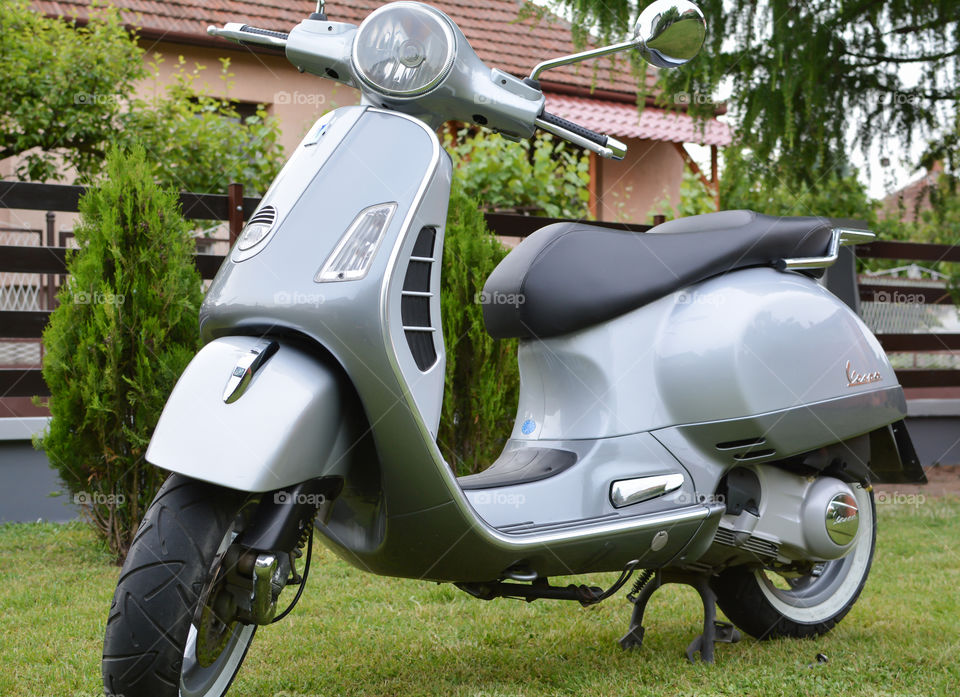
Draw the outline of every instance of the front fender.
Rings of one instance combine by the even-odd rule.
[[[279,349],[260,366],[240,398],[229,404],[224,401],[224,391],[233,370],[261,339],[235,335],[211,341],[195,356],[179,379],[166,404],[147,450],[146,460],[166,470],[233,489],[254,492],[275,490],[317,477],[341,475],[347,471],[353,421],[348,402],[353,394],[336,366],[327,366],[324,361],[290,344],[278,341]]]

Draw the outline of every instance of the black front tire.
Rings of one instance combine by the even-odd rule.
[[[231,631],[222,655],[212,664],[217,671],[214,675],[209,667],[202,670],[185,655],[189,640],[196,637],[196,621],[201,600],[218,572],[220,558],[240,528],[249,503],[248,495],[172,474],[160,490],[142,521],[122,569],[107,622],[102,663],[104,687],[107,695],[149,695],[153,697],[176,697],[185,694],[219,697],[225,693],[238,669],[253,638],[255,627],[237,624]]]
[[[727,569],[714,578],[711,585],[717,596],[717,603],[726,616],[740,629],[759,639],[785,637],[802,638],[826,634],[850,611],[862,591],[871,567],[876,541],[876,513],[873,494],[859,486],[854,486],[861,515],[860,530],[852,548],[845,557],[822,564],[819,575],[790,579],[790,588],[778,588],[773,581],[773,573],[757,567],[738,566]]]

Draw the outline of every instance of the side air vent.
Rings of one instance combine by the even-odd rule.
[[[244,228],[238,240],[237,248],[242,251],[250,249],[266,239],[272,229],[277,218],[277,211],[275,207],[271,205],[267,205],[260,209],[248,222]]]
[[[434,335],[436,331],[435,322],[438,318],[433,317],[431,311],[431,301],[433,297],[431,290],[431,282],[436,260],[434,254],[437,229],[433,227],[424,227],[419,234],[409,261],[402,291],[401,314],[404,332],[413,357],[419,369],[425,372],[437,362],[437,356]]]
[[[768,458],[776,454],[776,450],[767,448],[768,449],[756,450],[749,450],[744,452],[738,453],[733,456],[733,459],[739,462],[745,462],[767,458]]]
[[[715,447],[719,450],[724,451],[729,450],[733,450],[751,447],[764,444],[766,440],[762,437],[755,438],[717,443]]]
[[[276,208],[270,204],[262,208],[248,221],[248,225],[261,224],[269,227],[272,226],[276,219]]]
[[[735,532],[721,526],[717,530],[714,540],[716,543],[732,547],[737,547],[763,558],[776,559],[779,553],[779,546],[775,543],[752,536],[748,537],[742,544],[738,544]]]
[[[735,462],[747,462],[767,458],[776,454],[776,450],[771,448],[761,448],[766,442],[764,437],[750,438],[716,443],[715,447],[718,451],[729,454]]]

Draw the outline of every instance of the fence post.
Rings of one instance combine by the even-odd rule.
[[[49,210],[46,214],[46,246],[51,247],[55,246],[55,213]],[[46,274],[46,310],[53,310],[55,301],[55,288],[54,286],[55,274]]]
[[[653,225],[659,225],[666,222],[666,216],[661,214],[653,215]]]
[[[243,225],[243,189],[242,184],[236,183],[231,183],[228,187],[228,208],[229,236],[231,247],[239,235]]]

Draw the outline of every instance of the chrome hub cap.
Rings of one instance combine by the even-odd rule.
[[[844,546],[852,542],[857,533],[859,525],[859,508],[854,497],[845,493],[840,493],[833,497],[826,507],[825,518],[826,530],[831,540],[838,545]]]

